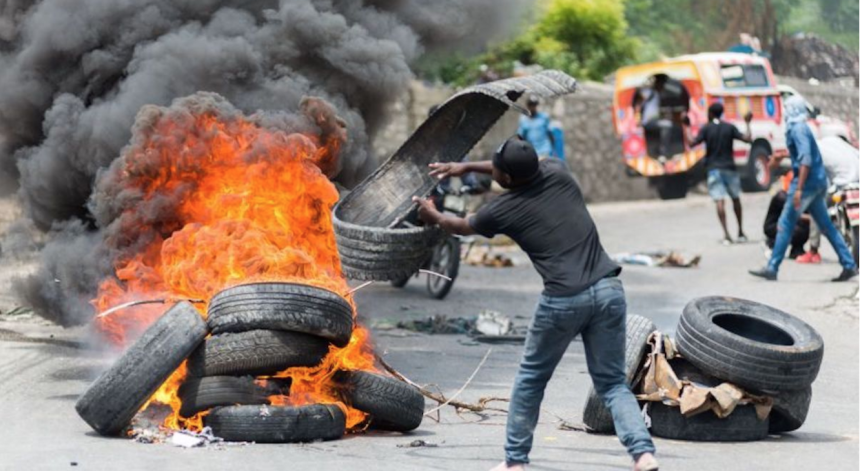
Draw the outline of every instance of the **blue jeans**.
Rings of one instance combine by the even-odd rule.
[[[768,269],[774,272],[778,271],[780,265],[783,260],[799,216],[807,210],[821,232],[829,241],[837,253],[840,264],[846,269],[852,269],[856,268],[851,252],[844,240],[830,219],[825,202],[826,188],[807,190],[803,192],[801,199],[801,207],[799,211],[794,207],[793,198],[796,188],[793,182],[788,191],[787,200],[779,219],[776,239],[771,257],[768,264]]]
[[[528,455],[532,447],[534,430],[537,424],[545,388],[555,369],[572,340],[581,333],[584,344],[588,368],[596,391],[602,398],[612,414],[617,435],[632,456],[655,451],[650,435],[644,423],[638,403],[627,384],[625,368],[626,302],[622,282],[615,277],[602,279],[586,290],[574,296],[560,297],[541,296],[527,336],[523,358],[514,385],[507,422],[506,463],[529,463]]]

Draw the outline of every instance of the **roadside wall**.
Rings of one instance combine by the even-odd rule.
[[[628,176],[622,163],[620,143],[614,132],[611,116],[612,85],[584,81],[576,93],[543,105],[543,109],[560,121],[565,132],[566,153],[568,165],[580,184],[588,202],[618,201],[656,198],[656,192],[648,186],[645,178]],[[443,101],[453,93],[452,89],[439,86],[429,86],[416,81],[394,107],[391,122],[377,136],[374,146],[381,159],[387,158],[399,147],[426,117],[430,107]],[[858,92],[856,88],[829,84],[814,86],[800,80],[780,77],[781,82],[793,86],[825,114],[851,123],[858,134]],[[516,132],[519,113],[510,110],[476,147],[470,155],[472,159],[488,159],[500,142]]]

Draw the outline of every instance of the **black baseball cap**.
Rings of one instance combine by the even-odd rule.
[[[538,173],[539,167],[539,161],[538,156],[533,146],[519,135],[515,135],[504,142],[495,153],[493,157],[493,165],[500,170],[510,176],[513,180],[522,181],[530,179]]]

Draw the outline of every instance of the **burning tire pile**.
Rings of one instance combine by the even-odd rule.
[[[682,312],[676,336],[677,352],[665,353],[653,348],[656,328],[648,319],[633,315],[628,316],[626,370],[630,386],[647,407],[652,435],[664,438],[697,441],[747,441],[763,439],[769,435],[794,431],[801,427],[806,419],[812,396],[811,385],[818,373],[823,356],[823,340],[812,327],[791,315],[771,307],[750,301],[723,297],[705,297],[691,301]],[[589,430],[598,433],[614,433],[613,418],[593,389],[586,403],[582,419]],[[653,380],[650,387],[652,394],[648,396],[649,374]],[[683,410],[695,403],[696,409]]]
[[[344,435],[350,426],[348,416],[358,411],[359,419],[352,427],[367,427],[408,433],[420,425],[424,411],[424,398],[415,388],[399,380],[369,371],[354,370],[316,371],[326,378],[330,396],[337,399],[323,404],[292,399],[292,374],[308,374],[307,369],[319,368],[326,357],[349,345],[354,330],[352,305],[341,296],[324,288],[292,283],[254,283],[231,287],[215,295],[210,302],[206,322],[191,304],[184,302],[176,305],[155,322],[81,397],[76,406],[79,415],[101,435],[117,435],[130,425],[134,415],[187,358],[187,375],[177,391],[181,402],[180,415],[187,418],[201,414],[205,425],[210,427],[215,435],[229,441],[281,443],[336,439]]]

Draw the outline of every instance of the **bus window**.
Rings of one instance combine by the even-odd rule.
[[[721,76],[723,80],[723,84],[727,88],[765,87],[769,86],[766,70],[762,65],[741,65],[725,65],[721,67]]]

